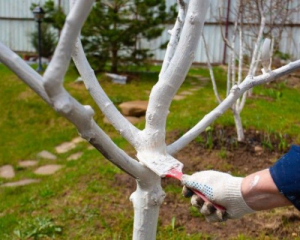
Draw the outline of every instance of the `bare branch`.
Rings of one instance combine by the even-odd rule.
[[[35,71],[15,53],[2,43],[0,41],[0,61],[4,64],[9,68],[14,71],[15,74],[34,91],[46,102],[50,105],[52,105],[50,100],[47,94],[44,89],[41,75],[40,75]]]
[[[258,57],[260,45],[261,40],[262,40],[264,28],[265,28],[266,18],[262,15],[260,27],[259,33],[256,41],[254,51],[253,53],[251,62],[248,75],[254,76],[253,75],[255,74],[254,70],[256,61],[258,61]],[[260,13],[263,14],[263,12]]]
[[[112,124],[120,133],[131,145],[135,147],[139,142],[138,134],[139,130],[130,123],[119,111],[111,101],[106,94],[100,85],[95,75],[93,70],[90,66],[84,52],[81,42],[78,37],[72,56],[74,62],[79,72],[82,77],[84,82],[87,89],[90,93],[96,103],[107,118]]]
[[[115,145],[113,141],[109,138],[95,122],[92,118],[93,110],[88,106],[83,106],[73,98],[66,92],[66,98],[68,98],[71,104],[70,109],[68,113],[60,112],[60,113],[76,126],[81,136],[86,139],[110,161],[128,173],[136,178],[143,178],[144,167],[138,162],[128,156],[125,152]],[[0,61],[10,68],[20,79],[30,87],[50,105],[52,106],[52,104],[44,89],[42,76],[37,73],[16,54],[0,42]]]
[[[226,37],[222,29],[222,27],[221,27],[220,27],[221,35],[223,40],[227,47],[231,49],[232,51],[232,47],[229,41]],[[222,25],[222,21],[221,16],[222,16],[221,12],[221,8],[219,6],[218,10],[219,8],[219,20],[220,26],[223,26]]]
[[[91,9],[94,0],[78,0],[73,7],[68,15],[57,47],[56,48],[53,58],[45,72],[44,77],[44,87],[50,98],[55,107],[59,112],[61,108],[68,109],[70,104],[67,98],[65,98],[65,91],[63,87],[63,79],[68,68],[70,61],[72,52],[75,45],[76,40],[81,28]]]
[[[218,91],[215,79],[214,74],[211,63],[209,55],[208,48],[205,38],[205,37],[202,33],[202,37],[205,51],[207,60],[207,65],[209,70],[212,83],[213,87],[213,89],[215,96],[216,97],[218,102],[221,103],[222,101],[218,92]]]
[[[240,12],[239,10],[235,21],[234,28],[232,38],[230,46],[231,46],[229,55],[228,60],[228,64],[227,83],[227,90],[226,95],[227,97],[230,92],[230,88],[235,84],[235,47],[236,35],[238,28],[238,23],[240,16]]]
[[[243,61],[244,45],[243,28],[243,17],[242,15],[240,20],[239,35],[239,39],[240,37],[239,46],[240,44],[239,49],[240,47],[239,52],[239,58],[238,75],[238,86],[241,83],[242,79],[242,73]]]
[[[162,75],[160,75],[158,83],[153,88],[150,95],[150,98],[146,116],[146,128],[144,134],[152,138],[153,137],[157,139],[150,142],[160,145],[165,143],[165,126],[170,104],[175,94],[183,82],[194,59],[195,51],[198,45],[199,38],[203,28],[205,17],[209,7],[209,0],[190,0],[189,6],[185,23],[183,27],[179,42],[176,50],[169,67]],[[149,132],[155,133],[156,136],[149,134]]]
[[[267,83],[275,80],[281,77],[289,74],[300,69],[300,60],[297,60],[277,69],[265,74],[254,77],[248,76],[246,78],[239,86],[233,86],[227,98],[213,110],[202,119],[199,123],[186,133],[182,137],[172,144],[167,147],[167,150],[169,154],[173,155],[177,152],[182,149],[202,132],[216,119],[232,106],[233,103],[244,93],[255,86]]]
[[[175,24],[172,30],[169,31],[171,37],[167,47],[166,53],[164,59],[161,70],[160,75],[164,73],[167,70],[176,50],[180,39],[180,35],[183,27],[186,16],[186,12],[188,7],[188,4],[183,1],[185,0],[177,0],[178,5],[179,7],[178,16]]]

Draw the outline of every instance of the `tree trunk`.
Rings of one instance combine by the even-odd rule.
[[[112,53],[112,61],[111,72],[113,73],[117,73],[118,71],[118,50],[114,47],[113,46]]]
[[[244,132],[241,119],[240,114],[236,111],[234,111],[234,119],[236,127],[238,140],[239,142],[244,141]]]
[[[160,206],[164,200],[165,194],[161,186],[161,178],[152,172],[147,176],[147,180],[137,180],[137,188],[135,192],[131,195],[130,199],[133,203],[134,209],[134,219],[133,240],[155,240],[156,238],[157,227],[159,211]]]

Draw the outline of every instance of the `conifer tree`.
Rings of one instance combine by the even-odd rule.
[[[110,71],[115,73],[119,71],[121,65],[125,64],[133,64],[140,65],[143,61],[151,56],[150,49],[142,47],[140,45],[141,40],[151,40],[155,39],[161,35],[166,24],[172,22],[176,17],[176,11],[174,6],[169,9],[166,8],[165,0],[97,0],[94,5],[90,15],[86,22],[82,31],[83,41],[87,55],[95,70],[100,70],[109,59],[111,63]],[[102,62],[101,66],[92,64]]]

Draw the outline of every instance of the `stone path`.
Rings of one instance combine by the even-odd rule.
[[[68,161],[72,161],[77,160],[83,155],[83,152],[77,152],[77,153],[70,155],[67,159]]]
[[[10,179],[15,177],[15,172],[12,166],[10,165],[5,165],[1,167],[0,168],[0,177],[6,179]]]
[[[38,161],[34,160],[27,160],[23,161],[20,161],[18,165],[19,166],[25,168],[27,168],[35,166],[38,164]]]
[[[180,95],[184,95],[185,96],[189,95],[193,95],[193,92],[189,91],[184,91],[180,93]]]
[[[187,96],[192,95],[197,91],[201,89],[203,87],[199,86],[199,83],[193,82],[191,84],[195,87],[193,87],[188,90],[183,91],[178,93],[178,94],[174,96],[173,100],[178,101],[185,99]],[[196,77],[200,81],[200,85],[203,85],[204,82],[210,81],[210,78],[199,76],[193,76]]]
[[[145,115],[148,103],[147,101],[134,101],[120,104],[121,111],[130,122],[134,124],[145,120]],[[57,156],[45,150],[40,152],[36,156],[38,160],[25,160],[19,161],[18,166],[29,170],[39,164],[39,160],[57,160]],[[55,147],[55,151],[59,154],[64,154],[76,148],[79,143],[87,141],[79,137],[77,137],[68,142],[65,142]],[[63,165],[55,164],[49,164],[38,167],[33,172],[37,175],[51,175],[63,168]],[[0,187],[12,187],[23,186],[31,184],[40,182],[40,179],[25,179],[17,181],[4,183]],[[15,177],[15,172],[13,166],[9,165],[5,165],[0,167],[0,178],[11,179]],[[193,87],[188,90],[183,91],[178,94],[174,96],[174,100],[178,100],[177,101],[185,99],[188,95],[193,95],[195,91],[198,91],[201,87],[195,83]],[[67,157],[66,161],[73,161],[77,160],[83,156],[83,152],[77,152],[72,154]],[[208,81],[210,79],[197,76],[200,82]],[[90,145],[86,148],[89,150],[96,149]],[[104,117],[104,122],[110,124],[108,120]]]
[[[186,96],[176,95],[175,95],[173,99],[174,100],[179,101],[177,100],[182,100],[186,98]]]
[[[1,185],[1,187],[10,187],[25,186],[33,183],[37,183],[41,181],[38,179],[24,179],[19,181],[6,183]]]
[[[65,153],[75,148],[76,148],[76,143],[70,142],[65,142],[59,145],[60,146],[55,147],[56,152],[59,154]]]
[[[119,105],[120,108],[122,113],[124,116],[139,117],[144,116],[146,112],[148,104],[148,101],[131,101],[129,102],[124,102]]]
[[[45,151],[42,151],[37,154],[37,158],[52,160],[56,160],[57,158],[55,155],[49,152],[44,150]]]
[[[37,160],[20,160],[18,163],[18,167],[24,168],[26,172],[27,171],[31,171],[31,169],[41,163],[42,160],[48,160],[55,161],[57,158],[57,156],[45,150],[43,150],[37,154]],[[69,142],[65,142],[55,147],[57,154],[66,153],[75,148],[76,148],[79,143],[87,141],[80,137],[76,137]],[[47,164],[36,168],[33,172],[37,175],[50,175],[54,174],[58,171],[64,167],[64,165],[58,164]],[[40,179],[24,179],[17,181],[7,182],[1,185],[0,187],[12,187],[25,186],[30,184],[37,183],[41,181]],[[0,178],[7,179],[13,179],[16,175],[13,165],[5,165],[0,167]],[[83,152],[78,152],[69,155],[66,160],[71,161],[78,160],[83,154]],[[89,145],[86,149],[93,149],[95,148]]]
[[[53,174],[62,168],[62,166],[60,165],[54,164],[50,164],[52,165],[48,165],[42,166],[38,168],[34,171],[35,174],[40,175],[51,175]]]

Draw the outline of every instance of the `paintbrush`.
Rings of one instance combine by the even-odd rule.
[[[164,155],[156,154],[154,158],[153,155],[149,154],[144,154],[138,153],[137,156],[140,161],[141,162],[162,178],[167,177],[176,179],[182,182],[182,178],[183,174],[182,169],[183,169],[183,165],[181,162],[169,155]],[[206,202],[207,202],[211,203],[214,207],[222,212],[224,212],[227,210],[222,206],[214,203],[209,200],[208,199],[204,194],[196,189],[191,189],[194,193]]]

